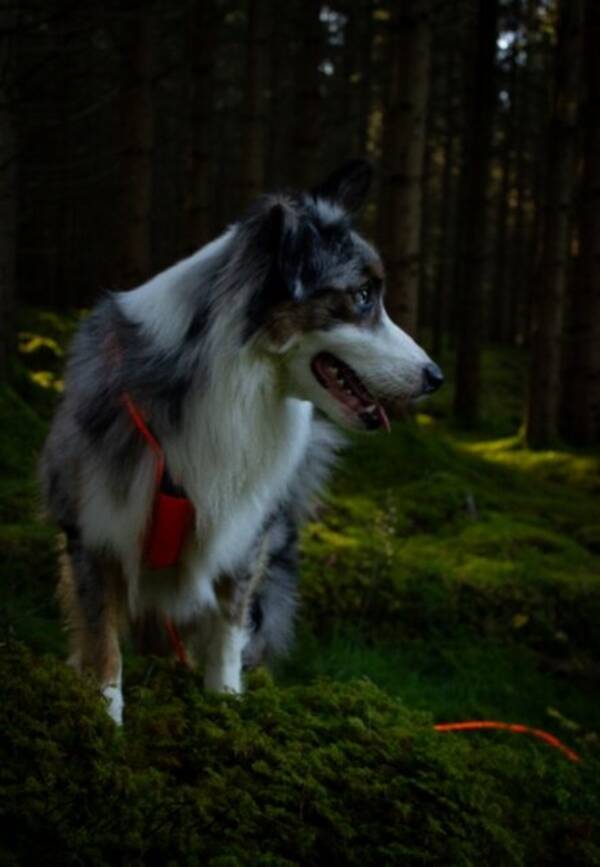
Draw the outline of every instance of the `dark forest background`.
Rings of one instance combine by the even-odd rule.
[[[345,158],[367,155],[376,167],[376,189],[363,216],[364,228],[382,249],[388,269],[388,308],[398,323],[425,342],[437,358],[450,348],[455,365],[454,415],[463,426],[477,424],[482,389],[480,356],[485,344],[526,349],[531,383],[525,415],[527,443],[540,448],[561,439],[586,446],[600,441],[600,4],[595,0],[343,0],[326,4],[312,0],[194,0],[96,3],[61,0],[2,0],[0,7],[0,345],[3,367],[15,341],[14,314],[16,307],[88,307],[103,289],[132,287],[215,236],[264,189],[311,186]]]

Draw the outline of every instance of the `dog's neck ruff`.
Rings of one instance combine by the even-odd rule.
[[[183,546],[194,521],[194,506],[181,488],[177,488],[172,482],[166,463],[163,449],[149,428],[140,410],[128,394],[124,392],[123,399],[124,406],[135,426],[153,453],[155,460],[155,476],[154,497],[150,521],[143,540],[143,557],[145,565],[151,569],[165,568],[176,565],[179,560]]]

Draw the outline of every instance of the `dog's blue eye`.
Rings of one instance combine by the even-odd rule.
[[[373,289],[371,283],[366,283],[353,293],[353,299],[355,304],[360,311],[364,312],[371,308],[373,304]]]

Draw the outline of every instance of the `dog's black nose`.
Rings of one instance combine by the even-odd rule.
[[[444,383],[444,376],[439,366],[432,362],[430,362],[424,367],[423,382],[423,394],[430,394],[436,391]]]

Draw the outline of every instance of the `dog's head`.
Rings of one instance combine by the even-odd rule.
[[[415,342],[389,319],[384,306],[385,279],[382,263],[375,249],[352,228],[350,215],[360,207],[366,196],[371,180],[371,167],[364,161],[351,161],[310,193],[297,197],[264,197],[247,225],[263,263],[259,288],[252,297],[248,310],[248,333],[262,350],[268,352],[284,372],[288,393],[311,402],[344,428],[371,429],[389,425],[383,404],[387,402],[402,403],[434,391],[443,382],[441,371]]]

